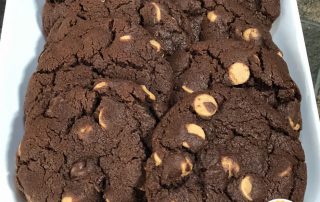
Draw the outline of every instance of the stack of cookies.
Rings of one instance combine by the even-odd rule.
[[[274,20],[280,15],[280,0],[47,0],[43,13],[43,27],[46,38],[46,44],[40,57],[37,69],[30,81],[25,102],[25,134],[17,152],[17,186],[28,202],[99,202],[162,201],[166,202],[231,201],[266,201],[282,198],[298,202],[303,200],[306,184],[306,168],[303,151],[299,138],[301,127],[300,105],[301,99],[300,92],[290,76],[281,52],[273,42],[269,31]]]

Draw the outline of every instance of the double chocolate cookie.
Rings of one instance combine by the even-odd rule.
[[[142,189],[144,177],[144,163],[148,154],[148,150],[145,146],[156,123],[156,118],[152,113],[149,102],[150,92],[146,91],[145,87],[129,81],[99,78],[90,68],[82,66],[75,68],[65,69],[55,73],[35,73],[30,82],[26,100],[26,109],[25,134],[19,148],[17,156],[17,181],[19,188],[24,194],[28,201],[60,201],[64,202],[79,201],[145,201]]]
[[[188,96],[176,104],[159,123],[153,134],[152,145],[153,153],[147,162],[145,188],[148,201],[266,201],[278,198],[285,198],[294,201],[302,201],[306,183],[306,169],[304,161],[304,154],[296,133],[285,118],[256,95],[254,90],[228,88],[217,84],[211,91],[204,91],[192,94]]]
[[[201,38],[204,40],[210,39],[225,38],[235,38],[242,39],[246,41],[259,41],[262,39],[272,40],[269,31],[274,20],[278,17],[280,9],[280,4],[279,0],[269,1],[253,1],[249,0],[221,1],[217,0],[215,1],[205,1],[204,6],[206,11],[206,15],[202,23],[202,27]],[[273,8],[269,7],[269,3],[273,5]]]
[[[194,44],[189,51],[181,51],[172,56],[170,59],[174,72],[175,81],[173,97],[173,103],[179,100],[186,95],[195,92],[214,88],[217,84],[221,84],[235,88],[253,89],[274,108],[283,112],[285,116],[294,128],[299,132],[301,124],[300,105],[301,98],[299,90],[289,74],[287,66],[280,53],[266,48],[257,46],[243,41],[237,41],[229,39],[218,41],[213,40],[200,42]]]
[[[110,17],[121,18],[129,20],[135,24],[139,24],[149,31],[152,36],[160,42],[166,54],[171,54],[178,50],[184,49],[190,46],[190,44],[199,40],[235,38],[260,44],[263,44],[278,49],[273,43],[269,31],[274,20],[279,16],[280,10],[280,0],[265,1],[244,0],[226,1],[217,0],[213,1],[200,1],[196,0],[178,1],[168,0],[170,1],[158,0],[153,1],[141,0],[136,1],[126,0],[116,1],[112,0],[100,1],[76,0],[65,0],[63,1],[47,1],[44,8],[43,15],[43,25],[45,34],[48,36],[51,30],[55,34],[53,27],[68,17],[73,17],[77,16],[88,21],[103,17]]]
[[[139,23],[141,18],[137,15],[141,2],[140,0],[93,0],[95,1],[89,0],[46,0],[43,10],[42,16],[44,33],[47,37],[55,23],[61,23],[65,18],[77,16],[85,20],[89,21],[97,18],[110,17],[124,18],[132,20],[132,22]]]
[[[166,54],[171,54],[177,50],[184,49],[188,47],[193,42],[198,40],[200,30],[199,23],[190,23],[192,22],[176,5],[169,1],[161,0],[150,1],[142,0],[135,1],[127,0],[116,1],[114,0],[98,1],[76,0],[61,1],[55,2],[47,1],[43,13],[43,24],[46,35],[55,34],[54,27],[62,22],[65,18],[78,16],[89,22],[96,19],[103,17],[119,18],[128,20],[132,23],[137,25],[139,24],[150,33],[152,37],[156,39],[161,44],[162,48]]]
[[[25,133],[17,153],[17,185],[28,201],[97,202],[161,201],[165,202],[232,201],[267,201],[278,198],[285,198],[297,202],[302,201],[306,185],[306,165],[299,137],[302,124],[300,110],[301,94],[290,76],[281,52],[273,42],[270,32],[271,25],[280,14],[280,0],[46,0],[43,12],[43,27],[47,42],[39,58],[37,71],[31,78],[25,100]]]
[[[141,27],[124,20],[118,19],[103,18],[87,21],[80,18],[66,18],[59,26],[55,27],[55,34],[49,35],[47,44],[39,59],[38,70],[42,72],[54,72],[65,66],[74,66],[83,64],[87,66],[91,66],[96,73],[104,77],[120,79],[131,80],[142,85],[145,85],[147,90],[154,96],[149,97],[154,101],[154,111],[160,117],[165,113],[168,107],[168,103],[172,90],[172,70],[170,64],[163,56],[162,47],[159,42],[150,36],[148,32]]]

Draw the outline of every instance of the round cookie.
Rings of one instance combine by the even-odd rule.
[[[145,1],[147,0],[137,1],[125,0],[117,1],[113,0],[99,1],[93,1],[71,0],[73,1],[53,2],[47,2],[44,8],[43,17],[43,24],[46,35],[49,35],[51,29],[53,35],[55,31],[54,27],[56,22],[58,24],[66,18],[69,17],[79,16],[88,21],[103,17],[121,18],[129,20],[132,24],[139,24],[149,32],[161,45],[166,54],[171,54],[178,50],[187,48],[192,42],[198,40],[200,29],[199,27],[193,27],[186,15],[176,6],[172,2],[163,0]]]
[[[17,154],[17,185],[29,201],[60,201],[64,202],[75,201],[141,201],[145,200],[142,188],[144,176],[143,167],[149,150],[144,146],[156,123],[156,119],[151,112],[148,100],[149,96],[141,86],[130,81],[119,80],[101,79],[87,67],[77,67],[76,69],[71,68],[62,70],[56,73],[43,73],[39,72],[34,74],[29,85],[26,102],[26,110],[25,133]]]
[[[173,56],[169,59],[172,65],[174,71],[175,79],[173,98],[173,103],[179,100],[186,95],[195,92],[214,88],[217,83],[236,88],[255,89],[257,93],[276,109],[284,112],[284,115],[298,132],[301,126],[300,104],[301,98],[299,90],[289,74],[287,66],[281,55],[264,47],[259,47],[252,44],[241,41],[230,40],[217,41],[213,40],[195,43],[189,51],[181,51]]]
[[[306,183],[306,169],[304,161],[304,154],[296,132],[291,127],[285,118],[261,99],[255,96],[253,91],[245,89],[228,88],[217,84],[211,91],[203,91],[189,95],[172,107],[153,132],[152,147],[153,152],[147,163],[146,170],[146,181],[145,188],[148,201],[267,201],[277,198],[285,198],[295,201],[302,201]]]
[[[150,94],[150,100],[154,102],[154,111],[160,117],[166,112],[170,95],[172,91],[172,70],[170,65],[163,57],[163,53],[160,43],[150,36],[148,32],[141,27],[120,19],[114,19],[102,18],[89,21],[82,20],[81,18],[66,18],[60,25],[56,27],[56,31],[48,36],[48,42],[44,50],[39,59],[38,70],[42,72],[51,72],[56,71],[64,66],[73,66],[81,64],[92,66],[97,74],[111,78],[130,80],[145,86],[145,91]]]

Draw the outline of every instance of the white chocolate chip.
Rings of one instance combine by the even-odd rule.
[[[69,196],[65,197],[63,197],[61,202],[72,202],[73,200],[73,198]]]
[[[191,134],[195,135],[204,140],[206,139],[205,133],[203,129],[199,126],[195,124],[186,124],[186,128],[188,133]]]
[[[78,135],[80,139],[84,139],[89,133],[93,131],[93,127],[89,125],[88,125],[84,127],[83,127],[79,130],[79,134]]]
[[[283,53],[280,51],[278,51],[277,54],[279,56],[282,58],[283,58]]]
[[[97,84],[96,84],[94,88],[94,90],[96,90],[100,89],[104,87],[107,87],[108,85],[108,83],[106,82],[101,82]]]
[[[222,168],[223,166],[224,171],[229,173],[229,178],[233,176],[233,173],[237,174],[239,172],[240,168],[240,167],[234,160],[229,157],[222,157],[221,162]]]
[[[192,162],[191,161],[188,157],[186,157],[184,162],[181,163],[181,169],[182,173],[181,176],[183,177],[188,175],[192,172],[193,166]]]
[[[209,13],[208,11],[207,17],[210,22],[215,22],[216,21],[218,17],[215,13],[214,11],[210,11]]]
[[[182,146],[189,149],[190,147],[190,146],[185,140],[182,144]]]
[[[25,194],[25,198],[27,199],[27,202],[32,202],[31,197],[27,194]]]
[[[148,90],[146,86],[145,85],[141,85],[143,91],[148,95],[149,99],[155,101],[156,100],[156,96]]]
[[[99,113],[99,123],[102,128],[106,129],[107,127],[106,120],[105,122],[103,115],[104,117],[105,110],[103,109],[101,109]]]
[[[291,117],[287,118],[289,119],[289,123],[292,129],[296,131],[300,130],[301,126],[299,123],[297,123],[295,124]]]
[[[131,40],[132,38],[132,36],[130,35],[125,35],[121,37],[120,38],[119,40],[123,42],[126,42]]]
[[[287,169],[283,171],[279,174],[279,177],[282,177],[289,176],[292,170],[291,166],[287,167]]]
[[[246,29],[243,33],[243,37],[245,41],[257,40],[259,39],[261,35],[258,29],[254,28],[248,28],[250,29]]]
[[[250,76],[250,71],[248,66],[242,63],[236,62],[238,63],[235,63],[230,66],[228,71],[229,79],[233,85],[240,85],[245,83],[249,80]]]
[[[247,177],[243,178],[240,184],[240,189],[242,194],[247,200],[252,201],[251,193],[252,191],[252,180],[250,176],[245,176]]]
[[[256,63],[260,64],[260,62],[261,62],[259,57],[255,54],[253,56],[255,60]]]
[[[211,96],[207,94],[199,94],[194,100],[193,106],[195,111],[200,117],[205,118],[211,118],[216,112],[218,108],[218,105],[215,99]]]
[[[155,152],[154,152],[153,156],[155,163],[156,166],[158,166],[162,164],[162,161],[158,154]]]
[[[155,48],[158,53],[159,51],[160,53],[161,47],[160,43],[155,40],[150,40],[150,44]]]
[[[18,147],[17,155],[20,157],[21,155],[21,142]]]
[[[186,86],[184,85],[183,84],[182,88],[184,91],[190,94],[192,94],[194,91]]]
[[[292,201],[285,199],[274,199],[270,201],[268,202],[292,202]]]
[[[156,21],[159,22],[161,21],[161,10],[159,6],[157,6],[159,5],[153,2],[151,3],[154,7],[156,12]]]

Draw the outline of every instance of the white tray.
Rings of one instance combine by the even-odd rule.
[[[28,81],[37,64],[37,57],[40,53],[43,47],[44,41],[42,37],[40,29],[41,19],[41,10],[44,0],[8,0],[6,7],[0,47],[0,126],[0,185],[1,201],[11,202],[15,201],[19,201],[19,196],[16,194],[14,185],[15,165],[15,152],[23,133],[23,105],[25,92]],[[311,77],[296,1],[292,0],[282,0],[282,12],[280,17],[273,27],[272,31],[275,41],[283,51],[286,60],[290,68],[291,75],[297,83],[302,93],[303,100],[302,103],[303,129],[301,139],[306,155],[306,159],[308,170],[308,180],[307,191],[305,197],[305,202],[316,202],[320,201],[320,126]]]

